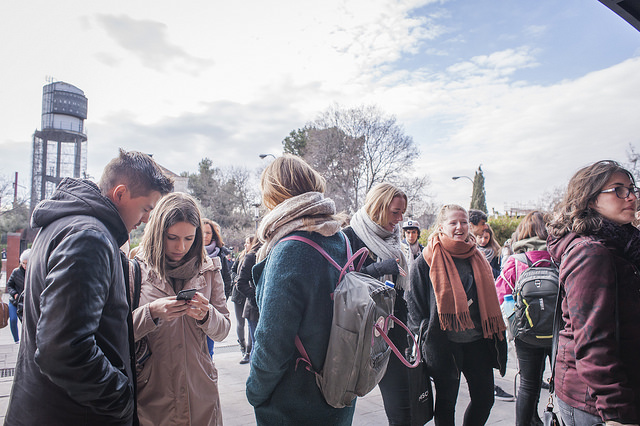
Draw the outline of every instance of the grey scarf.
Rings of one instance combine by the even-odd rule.
[[[351,219],[350,224],[355,233],[364,243],[368,249],[376,255],[378,262],[388,259],[397,259],[399,264],[402,269],[409,273],[405,256],[402,250],[400,236],[400,226],[397,224],[392,232],[388,231],[373,221],[362,208],[355,213]],[[409,276],[398,275],[395,287],[402,289],[407,289],[409,285]],[[384,276],[379,279],[382,281],[392,278],[389,276]]]
[[[169,279],[176,294],[184,288],[184,284],[198,274],[200,268],[198,256],[194,256],[185,262],[174,262],[166,258],[166,266],[167,264],[166,272],[168,279]]]
[[[316,232],[324,236],[331,236],[340,231],[340,223],[332,216],[336,214],[335,203],[330,198],[325,198],[323,194],[318,192],[309,192],[288,199],[279,204],[264,217],[258,229],[258,238],[263,244],[257,255],[257,262],[263,260],[280,239],[295,231],[301,231]]]

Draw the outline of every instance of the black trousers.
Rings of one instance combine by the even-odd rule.
[[[515,343],[517,357],[520,375],[520,384],[518,390],[516,404],[516,426],[529,426],[534,418],[539,419],[537,412],[537,408],[539,400],[544,369],[545,358],[550,357],[551,348],[545,348],[535,347],[523,342],[516,338]]]
[[[491,354],[486,341],[483,339],[468,343],[459,343],[449,342],[457,366],[466,379],[469,388],[470,402],[465,411],[463,425],[468,426],[485,425],[494,403],[494,379]],[[434,418],[436,426],[455,426],[455,410],[460,384],[460,375],[457,379],[450,376],[439,376],[436,371],[433,376],[435,388],[435,407]]]
[[[387,370],[383,378],[378,385],[381,392],[386,415],[390,426],[409,426],[411,422],[409,388],[409,370],[392,352],[388,365]],[[389,330],[389,337],[403,355],[408,345],[408,340],[406,331],[399,326],[395,326]],[[403,292],[398,291],[396,302],[394,309],[394,315],[406,324],[407,316],[407,307],[406,302],[403,298]]]

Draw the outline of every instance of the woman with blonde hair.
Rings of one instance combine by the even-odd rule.
[[[140,264],[141,282],[139,305],[133,312],[134,332],[136,342],[144,340],[151,352],[137,376],[138,396],[138,414],[141,425],[222,425],[222,418],[215,365],[208,353],[206,336],[221,342],[227,335],[230,328],[229,312],[226,306],[219,258],[211,259],[206,255],[203,244],[202,222],[198,206],[194,198],[184,193],[172,193],[162,198],[152,213],[144,233],[141,252],[134,259]],[[135,270],[130,271],[131,293],[134,294]],[[191,290],[191,294],[183,299],[177,296],[180,292]]]
[[[411,272],[411,287],[407,299],[409,307],[409,328],[416,333],[423,331],[421,351],[429,376],[433,378],[436,394],[434,417],[436,426],[454,426],[455,409],[460,383],[460,373],[464,374],[469,388],[470,402],[465,412],[463,425],[485,425],[494,402],[494,383],[493,368],[498,369],[503,377],[506,371],[506,352],[505,326],[501,313],[491,269],[484,256],[476,247],[475,241],[469,234],[469,220],[466,210],[460,206],[451,204],[442,207],[436,221],[436,231],[432,233],[422,256],[414,262]]]
[[[301,340],[316,371],[321,371],[328,345],[333,313],[332,293],[339,279],[339,272],[314,248],[300,241],[278,241],[289,235],[304,236],[319,245],[340,265],[347,262],[347,248],[345,238],[339,231],[341,222],[336,214],[334,201],[324,197],[325,180],[303,160],[296,156],[285,154],[268,165],[261,175],[262,203],[271,211],[263,218],[258,230],[258,238],[263,244],[257,255],[257,263],[252,270],[256,285],[256,295],[260,316],[255,333],[246,391],[249,402],[254,406],[257,425],[351,425],[355,405],[338,409],[328,405],[316,383],[315,375],[303,368],[296,369],[296,359],[300,357],[295,344],[296,335]]]
[[[367,193],[364,206],[351,217],[350,226],[342,231],[349,237],[353,253],[365,246],[369,251],[369,256],[360,271],[384,282],[388,280],[394,282],[396,293],[396,301],[394,307],[394,315],[403,322],[407,322],[407,308],[403,293],[409,286],[407,271],[407,263],[401,243],[401,231],[400,227],[407,204],[407,197],[401,189],[389,183],[379,183]],[[409,401],[409,370],[396,356],[391,356],[384,376],[379,384],[389,425],[410,425],[411,415]],[[399,326],[389,329],[389,336],[400,352],[404,353],[408,346],[407,333]]]
[[[640,231],[632,226],[636,213],[639,193],[631,173],[615,161],[603,160],[583,168],[570,179],[565,197],[556,209],[548,227],[547,248],[553,260],[560,264],[559,271],[561,292],[564,296],[561,307],[564,326],[559,332],[555,370],[555,390],[562,419],[566,426],[589,424],[624,425],[638,425],[640,421],[640,366],[638,359],[640,340]]]

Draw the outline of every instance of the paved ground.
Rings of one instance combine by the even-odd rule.
[[[215,358],[216,365],[219,371],[219,384],[224,422],[227,426],[255,425],[252,408],[247,401],[245,395],[245,383],[249,370],[248,365],[239,365],[240,353],[235,336],[235,325],[232,323],[231,334],[221,343],[216,343]],[[9,395],[13,378],[13,369],[17,356],[18,345],[13,342],[9,328],[0,329],[0,372],[4,373],[7,377],[0,377],[0,422],[4,421]],[[353,424],[357,426],[381,426],[387,424],[380,394],[377,388],[368,395],[358,399]],[[513,425],[515,421],[515,402],[496,401],[489,420],[488,425]],[[510,351],[507,375],[503,378],[496,377],[496,382],[510,393],[513,393],[513,386],[516,369],[514,352]],[[462,382],[458,400],[457,423],[462,425],[462,418],[465,408],[469,401],[466,383]],[[543,390],[541,401],[547,401],[548,393]],[[540,410],[544,409],[544,403],[540,403]],[[6,301],[7,295],[2,296]]]

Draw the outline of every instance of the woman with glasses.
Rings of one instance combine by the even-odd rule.
[[[640,231],[631,225],[637,209],[638,193],[632,174],[613,161],[600,161],[578,171],[569,182],[566,196],[557,208],[549,225],[548,250],[554,260],[560,264],[560,284],[564,298],[562,302],[562,315],[564,325],[559,334],[555,373],[555,389],[563,422],[566,426],[599,424],[614,425],[638,425],[640,421],[640,326]]]

